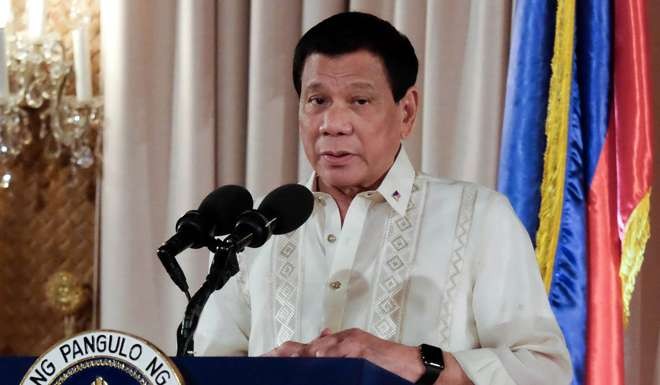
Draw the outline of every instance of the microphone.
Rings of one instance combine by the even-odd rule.
[[[203,309],[212,292],[223,287],[230,277],[239,271],[236,255],[246,247],[261,247],[272,234],[284,234],[294,230],[302,225],[312,213],[314,200],[312,193],[305,187],[297,184],[287,184],[279,187],[267,195],[257,209],[244,211],[238,216],[233,232],[218,244],[209,272],[203,285],[189,301],[183,320],[177,330],[177,356],[187,356],[193,354],[194,342],[193,337]]]
[[[244,187],[233,185],[227,185],[218,188],[209,194],[201,203],[197,210],[190,210],[178,220],[175,227],[177,233],[158,248],[157,254],[167,272],[178,287],[189,296],[188,291],[188,285],[184,273],[174,257],[187,248],[197,248],[210,245],[214,236],[227,234],[231,232],[237,219],[242,212],[251,208],[253,204],[252,196]]]
[[[235,246],[238,252],[245,247],[259,248],[269,239],[272,234],[278,235],[290,232],[298,228],[308,219],[312,212],[314,203],[313,194],[305,187],[298,184],[286,184],[275,189],[266,196],[256,210],[248,210],[239,215],[233,233],[224,240]]]

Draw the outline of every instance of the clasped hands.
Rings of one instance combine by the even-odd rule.
[[[360,329],[355,328],[333,333],[328,329],[324,329],[317,338],[307,343],[288,341],[268,352],[263,356],[284,357],[332,357],[363,358],[411,382],[417,381],[425,371],[418,348],[384,340]],[[435,384],[459,385],[471,383],[460,366],[451,354],[444,353],[445,369]]]

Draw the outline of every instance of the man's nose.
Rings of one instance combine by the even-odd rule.
[[[320,130],[321,134],[326,135],[347,135],[352,133],[352,126],[350,118],[350,112],[344,107],[337,105],[332,105],[324,112]]]

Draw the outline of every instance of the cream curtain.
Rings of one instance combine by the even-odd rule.
[[[303,179],[311,172],[297,141],[297,98],[290,79],[292,51],[301,33],[329,15],[349,9],[371,12],[390,21],[410,37],[420,59],[421,110],[414,134],[404,143],[415,165],[427,173],[480,182],[491,187],[495,186],[508,48],[511,0],[391,0],[387,1],[299,0],[218,0],[101,0],[102,47],[106,112],[101,210],[101,327],[134,333],[152,341],[172,355],[175,349],[174,331],[185,308],[185,298],[169,280],[153,251],[172,234],[175,221],[216,186],[231,183],[245,184],[256,197],[283,183]],[[207,266],[207,252],[189,250],[178,257],[194,290],[201,282]]]

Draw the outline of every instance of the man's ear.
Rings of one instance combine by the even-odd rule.
[[[399,102],[402,120],[401,121],[401,129],[400,136],[402,140],[409,136],[414,126],[418,110],[419,94],[416,86],[413,86],[408,89],[406,93]]]

